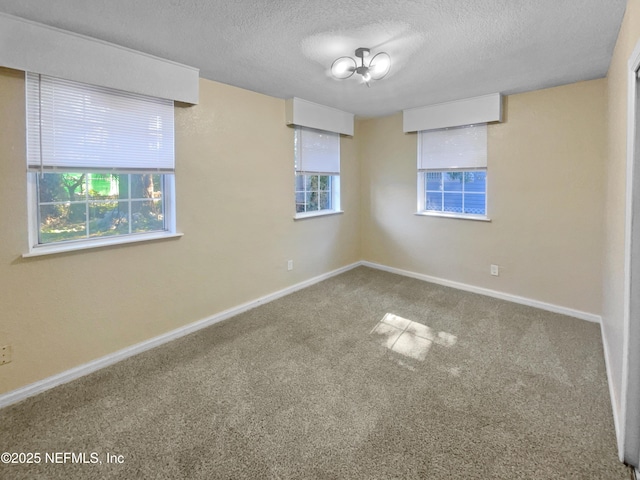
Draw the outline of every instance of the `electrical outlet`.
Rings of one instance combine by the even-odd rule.
[[[0,365],[6,364],[11,362],[12,358],[12,349],[10,345],[7,345],[0,347]]]
[[[493,265],[493,263],[490,267],[490,271],[491,275],[495,276],[499,276],[499,266],[497,265]]]
[[[288,272],[289,271],[293,270],[293,260],[288,260],[287,265]]]

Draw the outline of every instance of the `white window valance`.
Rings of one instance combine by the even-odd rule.
[[[0,66],[52,76],[104,87],[193,104],[198,104],[199,88],[199,70],[195,68],[65,30],[56,28],[10,15],[0,13]]]

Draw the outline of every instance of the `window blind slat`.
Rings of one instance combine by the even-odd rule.
[[[301,127],[296,127],[295,158],[296,156],[296,171],[300,173],[319,173],[331,175],[339,175],[340,171],[340,136],[336,133],[323,131]]]
[[[461,127],[422,131],[418,134],[420,141],[418,166],[419,170],[439,170],[455,168],[487,168],[487,132],[486,123]]]
[[[119,91],[36,74],[27,73],[27,86],[28,168],[33,169],[132,169],[143,171],[174,171],[174,138],[173,101]]]

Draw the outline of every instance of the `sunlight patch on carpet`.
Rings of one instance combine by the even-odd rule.
[[[448,347],[453,346],[457,340],[456,336],[446,332],[436,332],[428,326],[415,322],[391,313],[386,313],[384,317],[380,320],[372,330],[370,334],[375,336],[378,342],[390,350],[400,354],[423,362],[433,344]]]

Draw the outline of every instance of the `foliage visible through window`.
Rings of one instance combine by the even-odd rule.
[[[450,171],[427,171],[421,173],[426,177],[424,182],[425,188],[425,210],[433,212],[454,213],[477,215],[486,215],[486,170],[460,170]]]
[[[160,174],[47,173],[37,175],[39,234],[39,244],[127,234],[160,231],[165,230],[163,191],[164,175]]]
[[[300,213],[333,209],[332,202],[332,192],[333,176],[327,175],[303,174],[296,174],[296,213]]]

